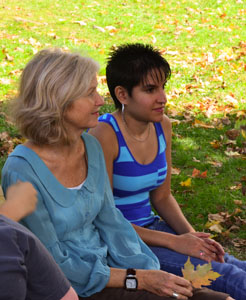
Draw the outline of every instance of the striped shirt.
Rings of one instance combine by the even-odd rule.
[[[99,117],[99,121],[107,123],[111,125],[117,137],[119,148],[118,155],[113,164],[113,192],[116,206],[130,222],[140,226],[144,226],[153,222],[155,216],[151,208],[149,192],[155,189],[163,183],[166,177],[167,170],[166,153],[165,155],[166,146],[166,142],[163,130],[160,123],[154,123],[155,128],[158,139],[158,152],[154,160],[149,164],[144,165],[137,162],[134,158],[126,143],[116,120],[112,114],[106,114]]]

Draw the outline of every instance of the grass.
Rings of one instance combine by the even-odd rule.
[[[246,217],[245,208],[246,197],[243,192],[246,163],[244,154],[245,140],[242,131],[232,145],[228,145],[229,140],[226,131],[232,129],[240,129],[240,124],[246,121],[246,101],[245,97],[246,67],[246,31],[244,30],[246,17],[245,0],[215,0],[205,1],[199,0],[161,1],[134,0],[124,1],[76,1],[40,0],[32,1],[2,0],[0,6],[0,37],[2,42],[0,48],[0,91],[1,111],[8,113],[7,108],[9,101],[16,93],[20,74],[27,61],[39,50],[49,47],[60,47],[66,50],[77,50],[89,55],[101,63],[99,82],[99,89],[106,102],[100,113],[113,111],[114,107],[107,91],[104,78],[106,57],[111,47],[125,42],[137,42],[150,43],[158,47],[172,67],[172,76],[167,85],[168,104],[165,111],[173,120],[173,166],[180,169],[180,174],[173,175],[172,184],[173,192],[187,217],[197,230],[205,230],[209,213],[227,212],[231,215],[238,207],[242,211],[229,218],[228,224],[223,224],[225,233],[231,223],[237,223],[239,217],[244,221]],[[217,234],[217,238],[233,253],[239,257],[246,259],[245,246],[234,248],[232,242],[237,237],[246,241],[246,226],[243,222],[238,230],[225,234]],[[14,145],[19,141],[19,134],[6,118],[6,114],[0,113],[0,132],[8,132]],[[0,145],[0,169],[7,157],[6,141],[1,140]],[[194,168],[207,173],[207,178],[192,177]],[[190,177],[191,185],[186,187],[180,185]],[[229,156],[230,151],[238,152],[239,156]],[[229,124],[221,122],[222,118],[228,118]],[[238,206],[233,200],[239,200],[243,203]],[[213,147],[211,143],[217,143],[219,147]],[[205,123],[213,128],[206,128]],[[198,127],[196,121],[202,122]]]

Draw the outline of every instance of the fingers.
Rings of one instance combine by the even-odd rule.
[[[197,237],[202,238],[208,238],[210,235],[210,233],[200,232],[193,232],[191,233]]]
[[[176,276],[175,276],[171,286],[171,290],[170,291],[169,296],[173,297],[173,292],[179,295],[175,298],[180,299],[188,299],[188,297],[192,297],[192,287],[189,281],[183,278]]]
[[[217,242],[213,240],[209,239],[205,239],[207,243],[213,245],[222,256],[223,254],[224,256],[225,252],[222,246]]]

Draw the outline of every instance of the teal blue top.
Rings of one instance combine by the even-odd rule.
[[[160,269],[159,261],[145,243],[140,239],[131,225],[123,216],[121,212],[115,207],[114,200],[107,174],[102,150],[96,139],[87,133],[83,133],[82,137],[85,143],[88,160],[88,175],[82,187],[77,190],[70,190],[61,185],[36,153],[30,149],[22,145],[17,146],[6,162],[2,171],[2,186],[5,194],[7,187],[19,180],[31,182],[38,191],[38,202],[36,211],[21,221],[22,223],[32,231],[43,243],[53,256],[77,292],[81,297],[87,297],[102,290],[106,285],[109,279],[110,273],[109,267],[121,268]]]

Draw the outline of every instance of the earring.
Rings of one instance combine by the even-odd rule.
[[[124,104],[122,104],[122,114],[124,114]]]

